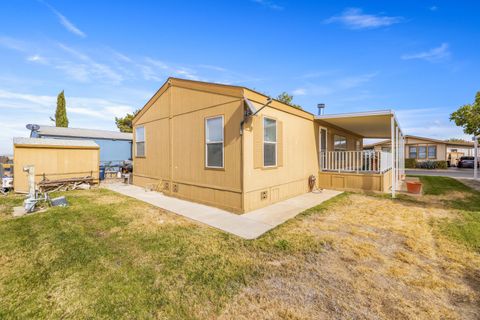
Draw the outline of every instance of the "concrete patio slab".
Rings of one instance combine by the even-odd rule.
[[[254,239],[300,213],[325,201],[341,193],[340,191],[326,190],[316,193],[307,193],[242,215],[238,215],[224,210],[209,206],[167,196],[155,191],[145,191],[145,189],[137,186],[117,183],[119,184],[106,184],[102,187],[145,202],[155,206],[205,224],[210,226],[246,239]]]

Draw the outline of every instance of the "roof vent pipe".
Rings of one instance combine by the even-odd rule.
[[[318,111],[318,115],[324,115],[325,105],[324,103],[319,103],[321,104],[317,104]]]

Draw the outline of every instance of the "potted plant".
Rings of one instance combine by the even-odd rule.
[[[406,182],[407,186],[407,191],[410,193],[416,194],[420,194],[422,189],[422,183],[418,181],[408,181]]]

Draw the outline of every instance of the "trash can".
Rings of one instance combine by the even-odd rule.
[[[100,166],[99,171],[99,179],[101,180],[105,180],[105,166]]]

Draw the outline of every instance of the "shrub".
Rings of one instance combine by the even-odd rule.
[[[448,165],[447,166],[447,161],[437,161],[427,160],[429,161],[418,162],[416,166],[417,168],[426,169],[447,169]]]
[[[417,168],[426,169],[435,169],[436,167],[435,161],[433,161],[427,160],[429,161],[418,162],[417,164]]]
[[[446,169],[448,168],[448,164],[447,161],[436,161],[437,165],[437,168],[440,169]]]
[[[407,159],[409,158],[405,159],[405,168],[416,168],[417,166],[417,160],[415,159]]]

